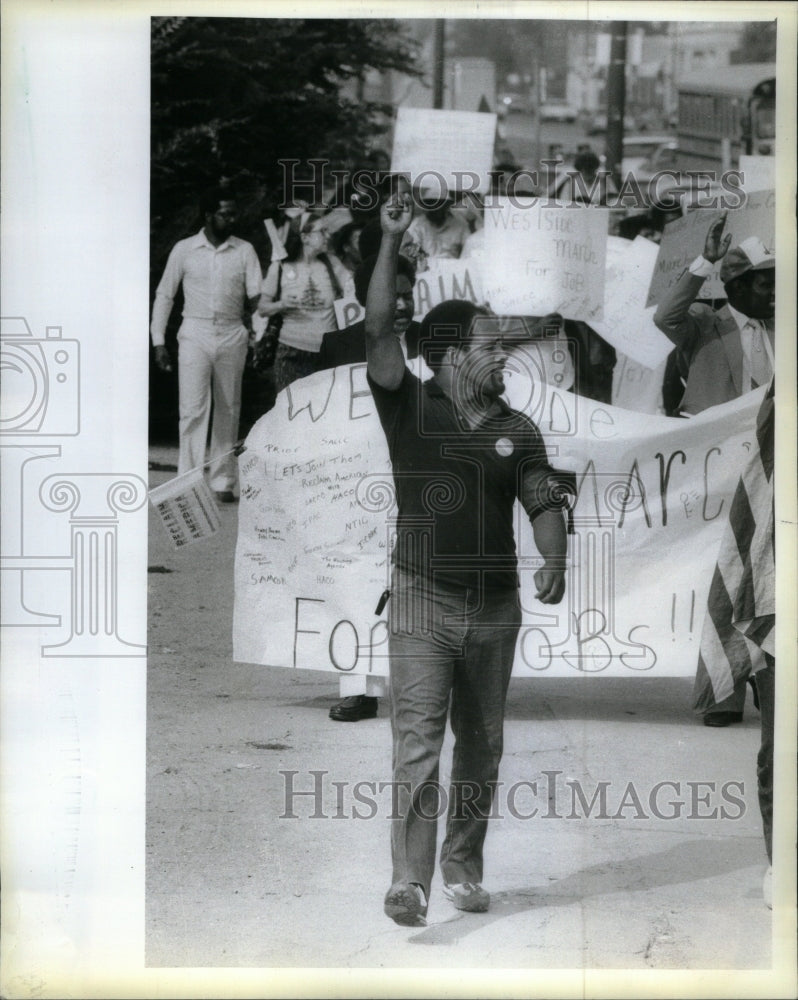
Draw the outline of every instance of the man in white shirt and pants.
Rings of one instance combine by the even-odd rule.
[[[204,465],[209,417],[213,400],[213,419],[210,449],[210,484],[220,502],[233,503],[238,468],[233,450],[237,438],[241,399],[241,388],[249,334],[243,320],[247,310],[251,313],[259,299],[262,273],[254,246],[232,235],[237,216],[235,200],[219,189],[207,193],[200,202],[204,226],[196,235],[178,242],[171,252],[156,294],[151,325],[156,365],[165,372],[173,369],[165,344],[166,327],[177,290],[182,282],[184,299],[183,320],[178,333],[179,431],[180,443],[178,475]]]

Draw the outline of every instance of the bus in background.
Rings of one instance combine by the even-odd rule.
[[[775,154],[775,121],[776,63],[756,63],[717,68],[692,75],[678,84],[678,118],[677,135],[680,167],[684,170],[707,170],[722,171],[737,167],[740,155],[768,156]]]

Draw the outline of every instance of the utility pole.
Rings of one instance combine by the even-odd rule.
[[[433,63],[433,109],[443,109],[445,53],[444,47],[445,27],[445,19],[435,19],[434,24]]]
[[[625,79],[627,32],[627,21],[622,21],[611,22],[610,61],[607,80],[607,122],[606,145],[606,166],[619,188],[621,183],[620,171],[623,152],[623,140],[625,105]]]
[[[535,105],[534,104],[535,124],[534,142],[535,156],[535,168],[540,170],[540,164],[543,157],[541,127],[541,108],[543,101],[541,84],[543,80],[543,68],[539,56],[536,54],[533,61]]]

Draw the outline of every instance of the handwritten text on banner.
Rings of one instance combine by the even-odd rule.
[[[523,372],[534,366],[514,362],[507,380],[509,401],[539,423],[555,466],[574,470],[579,491],[569,549],[568,590],[561,606],[539,605],[532,577],[541,564],[528,520],[518,504],[515,529],[524,620],[516,652],[515,675],[685,676],[694,672],[708,590],[733,491],[753,438],[755,417],[764,389],[684,421],[620,410],[546,386]],[[387,615],[375,616],[374,608],[389,579],[389,560],[396,508],[387,449],[365,378],[365,365],[353,364],[293,382],[251,432],[240,460],[241,496],[235,578],[234,657],[240,661],[337,672],[387,674]]]

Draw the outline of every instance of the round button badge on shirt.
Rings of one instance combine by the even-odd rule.
[[[514,452],[514,446],[511,440],[503,437],[497,440],[495,444],[495,448],[498,454],[503,457],[508,457]]]

